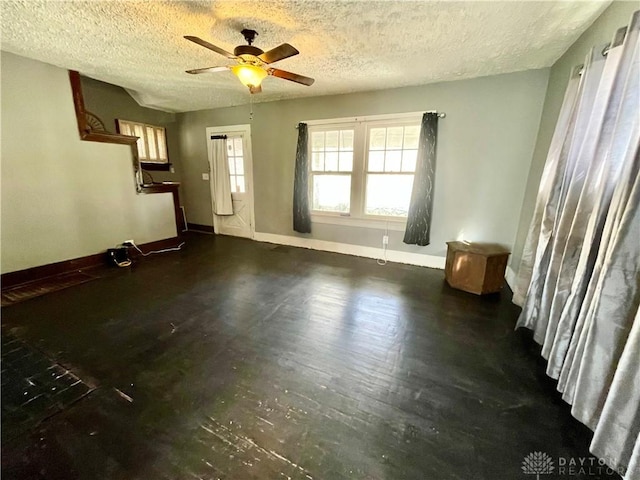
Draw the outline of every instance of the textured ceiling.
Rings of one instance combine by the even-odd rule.
[[[230,51],[237,45],[245,43],[239,31],[247,27],[260,33],[254,44],[265,51],[286,42],[296,47],[301,54],[278,62],[273,66],[316,78],[315,85],[308,87],[270,77],[263,82],[263,93],[253,96],[255,102],[398,87],[547,67],[553,64],[611,2],[566,1],[538,2],[323,1],[288,0],[238,1],[29,1],[4,0],[0,2],[2,14],[2,49],[69,69],[77,70],[87,76],[126,88],[140,104],[169,111],[187,111],[249,103],[249,92],[230,72],[190,75],[183,72],[188,69],[233,64],[230,60],[184,39],[184,35],[198,36]]]

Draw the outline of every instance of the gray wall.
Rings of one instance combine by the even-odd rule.
[[[139,244],[176,236],[172,194],[137,195],[135,188],[131,151],[130,146],[81,141],[78,132],[68,72],[53,66],[2,51],[0,59],[2,68],[1,87],[1,271],[5,273],[102,252],[127,239],[133,239]]]
[[[568,50],[552,67],[538,136],[528,178],[511,264],[516,270],[519,265],[530,222],[532,217],[539,184],[548,151],[572,68],[583,63],[591,47],[609,42],[617,29],[628,24],[632,13],[640,7],[639,2],[613,2],[594,23]]]
[[[175,114],[140,106],[127,92],[124,88],[86,77],[81,76],[82,88],[86,109],[100,118],[109,132],[116,132],[115,118],[122,119],[166,127],[169,160],[174,168],[175,173],[158,171],[149,172],[155,181],[180,181],[180,166],[176,118]]]
[[[514,241],[528,173],[539,125],[549,72],[544,69],[474,79],[363,93],[319,97],[255,104],[252,130],[256,231],[285,235],[298,235],[292,229],[292,206],[294,163],[297,135],[296,124],[305,120],[435,110],[446,112],[447,117],[439,123],[438,158],[431,245],[426,247],[408,246],[402,243],[402,232],[390,232],[389,249],[443,256],[446,249],[445,242],[463,237],[468,240],[498,242],[511,246]],[[208,183],[200,178],[207,169],[206,127],[249,123],[249,106],[178,113],[180,154],[187,217],[189,222],[212,226],[211,204]],[[380,247],[382,234],[380,230],[316,224],[310,238],[367,246]]]

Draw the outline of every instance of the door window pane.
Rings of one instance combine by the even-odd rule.
[[[315,175],[313,178],[313,210],[333,212],[348,213],[350,209],[350,199],[351,175]]]
[[[235,160],[236,174],[240,175],[244,175],[244,166],[243,157],[236,157]]]
[[[235,155],[242,156],[243,154],[243,142],[241,137],[238,137],[233,139],[233,143],[235,154]]]
[[[233,190],[237,193],[245,193],[245,177],[242,175],[236,175],[232,180],[232,190]]]
[[[367,174],[367,183],[365,209],[365,213],[369,215],[396,216],[400,217],[408,215],[408,211],[413,183],[413,175],[391,174],[392,175],[378,174]]]

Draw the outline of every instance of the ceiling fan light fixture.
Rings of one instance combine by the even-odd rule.
[[[262,80],[269,74],[266,70],[256,65],[244,64],[240,64],[229,67],[238,78],[242,84],[248,87],[260,87]]]

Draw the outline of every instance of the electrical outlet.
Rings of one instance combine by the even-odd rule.
[[[382,240],[383,246],[384,246],[388,245],[389,241],[389,237],[388,235],[384,235]]]
[[[209,177],[209,173],[202,173],[202,178],[203,180],[207,180],[211,179]]]
[[[125,240],[125,241],[121,243],[124,245],[130,244],[131,245],[135,245],[134,240],[130,239],[129,240]]]

